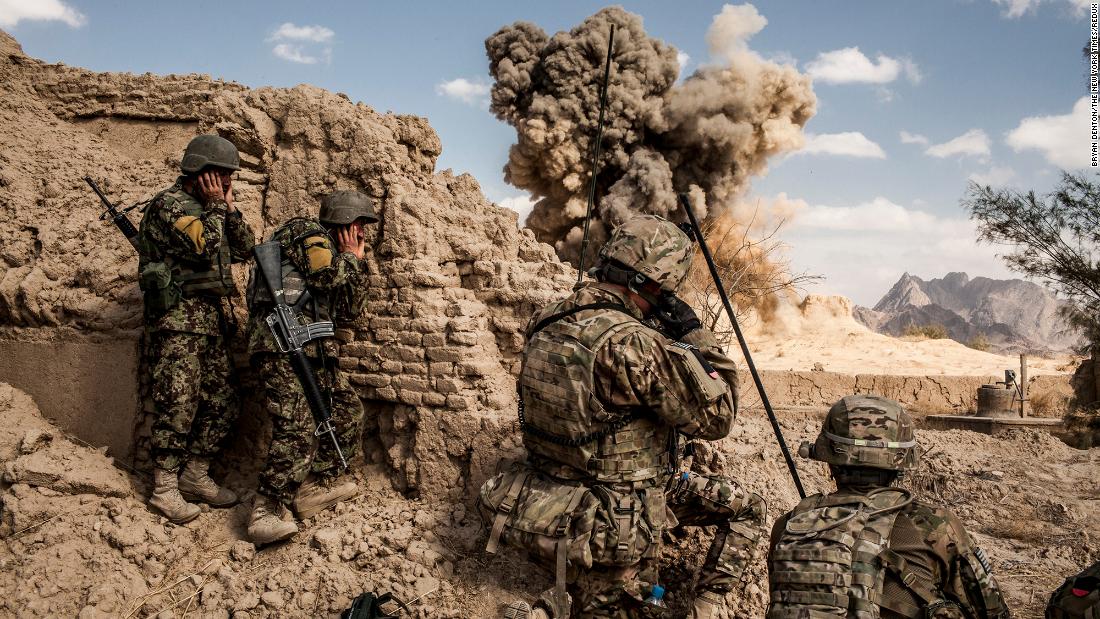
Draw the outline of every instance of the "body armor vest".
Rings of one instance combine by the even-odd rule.
[[[766,617],[770,619],[800,619],[804,617],[847,617],[851,619],[879,619],[884,608],[902,616],[917,619],[954,616],[955,607],[943,599],[935,585],[908,569],[905,560],[889,548],[895,521],[902,510],[912,502],[911,493],[897,488],[887,487],[864,494],[845,491],[807,497],[792,511],[769,557],[770,604]],[[883,594],[887,571],[893,572],[905,587],[923,602],[920,608]]]
[[[645,411],[607,410],[594,393],[594,363],[597,352],[614,336],[648,328],[621,311],[603,311],[572,322],[557,320],[532,335],[526,347],[519,383],[521,422],[525,447],[534,456],[576,469],[584,477],[611,483],[641,481],[655,478],[665,473],[671,462],[671,447],[675,436],[673,430]]]
[[[139,236],[140,258],[139,273],[145,272],[148,267],[161,262],[170,275],[172,283],[177,286],[184,297],[197,296],[223,297],[234,294],[236,289],[231,270],[230,240],[224,230],[217,252],[209,266],[196,267],[193,263],[176,259],[168,255],[155,243],[149,240],[146,233],[149,217],[155,214],[146,214],[141,223]],[[203,208],[197,201],[187,200],[184,206],[184,214],[197,218],[203,214]],[[155,197],[151,203],[152,208],[159,208],[162,198],[167,192],[182,191],[178,183]]]

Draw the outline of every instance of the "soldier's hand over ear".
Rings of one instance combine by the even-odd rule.
[[[225,201],[225,193],[222,187],[220,179],[217,174],[208,170],[199,174],[198,178],[199,190],[205,206],[215,201]]]
[[[675,295],[666,293],[661,298],[662,303],[654,314],[661,324],[666,335],[672,339],[679,340],[687,334],[696,329],[702,327],[701,322],[693,309],[685,302]]]
[[[365,255],[365,242],[351,225],[339,227],[336,232],[337,236],[337,242],[340,251],[355,255],[357,259],[362,260]]]

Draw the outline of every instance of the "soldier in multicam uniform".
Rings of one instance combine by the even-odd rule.
[[[152,392],[156,413],[152,434],[155,488],[148,502],[176,524],[190,521],[199,515],[200,508],[186,500],[196,500],[223,508],[238,502],[234,492],[218,486],[208,475],[209,465],[232,426],[236,416],[235,394],[230,383],[231,368],[226,339],[228,324],[222,301],[236,292],[230,265],[248,260],[253,243],[253,232],[233,203],[232,173],[239,168],[238,151],[232,143],[216,135],[199,135],[188,144],[181,163],[182,174],[172,186],[156,195],[144,212],[139,231],[139,283],[144,295],[145,317],[152,359]]]
[[[674,224],[647,214],[624,222],[600,251],[598,266],[591,271],[598,281],[581,285],[568,298],[545,307],[530,320],[519,382],[521,425],[528,460],[483,485],[478,503],[483,517],[492,527],[488,549],[492,553],[500,542],[526,549],[555,568],[557,586],[540,596],[533,610],[525,601],[507,605],[504,617],[568,617],[614,617],[659,616],[668,610],[645,602],[660,590],[657,570],[663,531],[676,526],[716,526],[716,533],[699,579],[693,617],[717,617],[763,536],[764,501],[732,480],[678,471],[678,436],[714,441],[727,436],[737,411],[737,369],[689,307],[675,296],[688,275],[694,250],[691,239]]]
[[[814,444],[803,443],[800,454],[828,463],[837,492],[809,496],[775,523],[771,537],[769,557],[770,604],[768,619],[801,619],[805,617],[912,618],[1004,618],[1010,615],[984,552],[972,542],[960,520],[947,509],[913,500],[911,492],[892,486],[902,473],[915,467],[919,454],[910,417],[897,402],[875,395],[852,395],[834,403]]]
[[[265,319],[273,310],[273,300],[254,268],[248,291],[250,315],[247,331],[252,362],[262,382],[272,423],[272,438],[248,527],[249,538],[258,545],[290,538],[298,531],[296,524],[280,518],[284,506],[291,506],[299,519],[306,519],[335,504],[358,495],[356,482],[342,479],[340,458],[329,440],[320,441],[315,434],[316,425],[304,393],[287,356],[279,353]],[[366,301],[365,244],[364,225],[378,221],[371,199],[358,191],[332,192],[322,200],[319,219],[301,217],[290,219],[270,236],[281,243],[283,288],[287,303],[293,305],[308,291],[309,299],[304,306],[305,321],[352,320],[361,313]],[[307,346],[318,385],[331,400],[332,415],[337,437],[348,460],[354,455],[361,440],[363,416],[362,403],[337,364],[338,350],[332,339]]]
[[[1045,612],[1045,619],[1100,619],[1100,560],[1079,573],[1069,578],[1052,594]]]

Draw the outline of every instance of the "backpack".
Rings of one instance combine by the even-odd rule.
[[[769,577],[771,600],[767,615],[768,619],[814,619],[830,617],[846,617],[854,619],[879,619],[881,612],[880,605],[887,566],[881,555],[888,550],[890,535],[897,516],[913,500],[910,492],[896,488],[881,488],[865,494],[840,492],[829,495],[815,495],[803,500],[794,510],[780,533],[769,558]]]
[[[1045,619],[1100,619],[1100,562],[1097,562],[1078,574],[1069,578],[1052,594],[1045,613]]]

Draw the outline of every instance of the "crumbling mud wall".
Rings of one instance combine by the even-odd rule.
[[[760,374],[770,401],[777,406],[827,408],[844,396],[856,393],[872,393],[892,398],[903,404],[917,418],[932,414],[960,414],[973,413],[976,409],[977,389],[985,384],[993,384],[1004,377],[958,376],[915,376],[866,374],[854,375],[820,371],[801,372],[765,370]],[[1032,376],[1028,382],[1028,393],[1034,402],[1038,396],[1043,395],[1043,407],[1036,407],[1035,413],[1045,416],[1062,416],[1070,393],[1070,374]],[[759,401],[747,372],[742,381],[742,393],[748,407]],[[1053,402],[1048,403],[1047,399],[1060,401],[1060,406]]]
[[[135,389],[142,314],[134,251],[117,230],[97,219],[101,206],[81,178],[91,174],[113,199],[127,205],[147,198],[173,181],[183,147],[194,134],[214,131],[237,144],[243,164],[233,187],[239,208],[262,236],[291,216],[315,213],[320,196],[337,188],[359,188],[378,201],[381,221],[368,236],[369,302],[366,315],[339,335],[345,345],[340,362],[358,386],[400,487],[434,496],[462,493],[468,480],[480,483],[498,457],[480,451],[501,443],[502,427],[515,419],[514,380],[522,326],[535,307],[561,295],[573,281],[571,269],[557,260],[552,249],[517,227],[516,214],[486,201],[473,177],[434,170],[441,143],[424,118],[380,113],[343,95],[311,87],[250,89],[200,75],[102,74],[27,58],[14,40],[0,32],[0,121],[0,210],[0,353],[9,359],[2,376],[38,399],[47,417],[87,440],[112,446],[114,456],[141,459],[143,453],[128,454],[126,438],[108,440],[87,431],[109,418],[114,426],[142,427]],[[68,393],[40,373],[13,370],[50,360],[84,365],[73,372],[96,378],[90,391]],[[88,345],[90,353],[63,357],[64,345]],[[236,279],[243,284],[245,269],[237,268]]]

